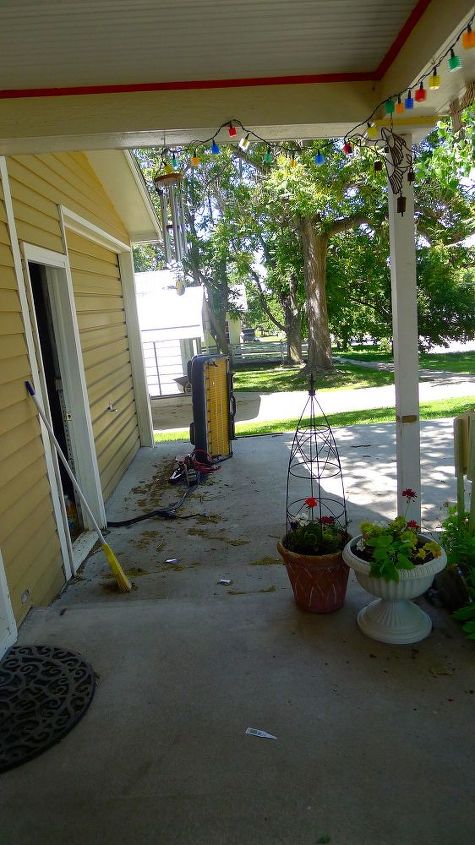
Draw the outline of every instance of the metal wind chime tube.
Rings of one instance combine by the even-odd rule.
[[[331,427],[315,395],[314,379],[313,374],[310,379],[309,395],[297,425],[293,440],[287,474],[286,512],[287,532],[302,520],[324,523],[336,521],[346,530],[348,523],[346,503],[340,458]],[[317,417],[323,421],[318,422]]]

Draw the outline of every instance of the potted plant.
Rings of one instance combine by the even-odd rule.
[[[278,551],[284,561],[297,605],[306,610],[315,613],[330,613],[341,608],[345,599],[349,570],[342,557],[342,551],[348,539],[347,530],[332,517],[323,515],[313,520],[303,513],[290,523],[290,529],[277,545]],[[305,501],[309,513],[313,513],[313,509],[319,504],[314,497],[308,497]]]
[[[410,600],[423,594],[430,586],[435,575],[445,567],[447,562],[445,553],[439,544],[421,533],[419,525],[413,520],[407,521],[407,507],[416,497],[416,493],[408,488],[401,493],[406,500],[406,514],[386,523],[364,522],[360,525],[362,533],[348,542],[343,551],[343,558],[355,572],[358,581],[366,590],[379,598],[365,607],[359,612],[357,621],[360,628],[367,636],[383,642],[401,644],[418,642],[430,634],[432,623],[430,617]]]

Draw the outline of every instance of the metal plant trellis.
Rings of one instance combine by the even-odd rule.
[[[310,378],[309,395],[297,425],[293,440],[287,476],[286,512],[287,530],[291,529],[303,515],[312,521],[323,523],[330,518],[346,529],[348,520],[342,470],[338,451],[331,427],[316,397],[313,373]],[[322,486],[323,482],[327,483],[327,489]],[[323,420],[318,423],[317,416]]]

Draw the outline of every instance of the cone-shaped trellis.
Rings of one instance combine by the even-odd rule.
[[[310,380],[309,395],[301,415],[294,435],[288,468],[287,481],[286,510],[287,530],[291,529],[302,515],[312,522],[323,522],[332,519],[346,529],[348,522],[342,470],[338,451],[331,427],[315,395],[314,378],[312,374]]]

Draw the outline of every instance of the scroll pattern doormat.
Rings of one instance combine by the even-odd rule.
[[[40,754],[64,737],[78,722],[88,709],[95,691],[95,676],[92,667],[78,655],[64,649],[48,646],[15,646],[10,649],[0,663],[0,772],[17,766]]]

